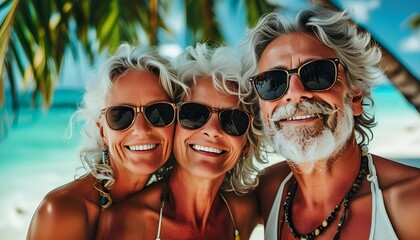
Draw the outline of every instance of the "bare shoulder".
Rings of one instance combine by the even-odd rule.
[[[160,200],[163,189],[167,182],[163,181],[159,181],[152,184],[148,186],[143,190],[137,193],[128,199],[122,204],[121,204],[120,208],[124,208],[124,211],[127,211],[131,209],[147,209],[158,210],[160,206]]]
[[[413,186],[417,186],[418,182],[420,179],[420,169],[415,167],[408,166],[382,157],[377,156],[373,156],[374,164],[377,172],[379,184],[383,192],[384,191],[394,191],[399,189],[404,186],[407,187]]]
[[[291,171],[286,161],[282,161],[267,168],[262,171],[258,176],[259,180],[259,184],[257,188],[257,194],[260,198],[264,197],[265,198],[270,197],[268,198],[273,198],[276,194],[280,185],[284,180],[290,173]]]
[[[147,187],[143,190],[130,197],[130,198],[119,204],[113,204],[107,213],[108,213],[114,217],[122,218],[113,220],[118,221],[125,219],[132,221],[127,216],[140,219],[144,218],[144,214],[148,212],[148,210],[155,212],[160,209],[160,199],[162,191],[164,184],[163,182],[157,182]]]
[[[420,169],[418,168],[408,166],[380,157],[374,155],[374,162],[378,177],[379,184],[383,194],[386,208],[391,221],[398,236],[402,239],[413,239],[419,236],[420,232],[420,218],[417,217],[420,215]]]
[[[154,231],[156,229],[150,229],[150,226],[157,226],[157,221],[159,216],[160,198],[163,186],[163,183],[157,182],[147,187],[143,190],[137,193],[122,203],[117,204],[113,204],[108,208],[104,210],[100,218],[97,230],[97,239],[119,239],[123,240],[134,239],[142,239],[142,236],[152,236],[150,231]]]
[[[97,217],[99,208],[91,203],[91,200],[96,191],[87,191],[87,185],[93,189],[90,178],[82,178],[84,179],[77,180],[56,189],[48,193],[41,202],[34,214],[28,232],[28,239],[57,239],[58,236],[61,239],[91,239],[93,230],[92,215]]]
[[[284,179],[288,176],[291,171],[286,161],[282,161],[282,162],[277,163],[262,170],[258,176],[259,180],[258,191],[263,191],[267,188],[270,192],[273,188],[278,188],[278,187]]]

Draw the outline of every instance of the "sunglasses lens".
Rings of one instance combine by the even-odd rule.
[[[260,97],[265,100],[273,100],[283,96],[286,91],[287,87],[287,72],[280,70],[270,71],[264,72],[258,75],[253,79],[255,86],[255,88]]]
[[[112,107],[107,110],[106,115],[106,120],[110,128],[114,130],[122,130],[128,128],[133,122],[135,114],[135,110],[132,108],[124,106],[115,106],[117,107]]]
[[[180,106],[178,113],[179,122],[184,128],[191,129],[197,129],[201,127],[207,122],[210,115],[210,112],[208,108],[202,105],[194,103],[185,103]]]
[[[300,72],[301,79],[304,87],[310,90],[325,90],[331,87],[334,83],[336,79],[336,67],[335,63],[329,60],[318,60],[309,63],[301,67]]]
[[[248,115],[244,112],[239,110],[225,110],[220,113],[220,123],[224,131],[229,134],[233,136],[240,136],[246,133],[249,123],[249,119]]]
[[[325,59],[320,60],[316,60],[303,65],[299,69],[299,75],[303,85],[306,89],[314,91],[320,91],[328,89],[335,83],[337,76],[337,68],[336,63],[331,60]],[[288,77],[287,71],[281,70],[274,70],[261,73],[253,78],[254,85],[257,92],[260,97],[265,100],[274,100],[283,96],[287,90],[289,78]]]
[[[172,105],[168,103],[155,103],[145,107],[144,112],[144,116],[148,119],[149,123],[156,127],[164,127],[169,125],[173,122],[175,115],[175,111]]]

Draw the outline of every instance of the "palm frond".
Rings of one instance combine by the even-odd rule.
[[[10,6],[9,10],[0,26],[0,62],[5,63],[0,65],[0,106],[3,106],[5,102],[5,83],[6,68],[10,68],[9,63],[11,62],[6,59],[8,47],[10,40],[10,36],[19,4],[18,0],[14,1],[10,0],[8,1],[4,1],[0,6],[1,10]],[[15,99],[17,93],[16,92],[14,81],[9,79],[10,84],[12,91],[12,99]]]
[[[248,26],[254,26],[258,21],[261,16],[272,11],[277,7],[273,5],[271,5],[266,1],[262,1],[246,0],[247,10],[247,14]]]

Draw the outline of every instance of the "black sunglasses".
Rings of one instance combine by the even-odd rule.
[[[338,74],[338,66],[341,61],[337,58],[333,58],[331,59],[318,59],[303,64],[300,67],[288,70],[280,69],[272,70],[260,73],[250,79],[256,91],[260,98],[271,101],[281,98],[287,91],[289,87],[290,76],[294,74],[298,75],[305,89],[312,91],[324,91],[330,89],[336,82]]]
[[[110,128],[114,130],[125,130],[132,126],[136,118],[138,112],[141,112],[149,124],[156,127],[165,127],[170,125],[174,122],[175,116],[175,104],[167,102],[157,102],[144,106],[134,106],[122,105],[109,107],[101,110],[101,114],[104,114],[107,122]]]
[[[250,114],[244,111],[237,109],[222,109],[212,108],[198,103],[190,102],[181,102],[177,104],[178,108],[178,122],[183,128],[190,129],[197,129],[203,127],[207,123],[210,118],[212,113],[214,112],[218,113],[219,117],[219,124],[222,130],[228,134],[232,136],[240,136],[246,133],[249,127],[251,118]]]

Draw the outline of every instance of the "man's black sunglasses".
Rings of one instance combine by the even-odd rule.
[[[338,66],[341,61],[337,58],[330,59],[316,59],[303,64],[300,67],[288,70],[282,69],[278,69],[262,72],[250,78],[250,80],[260,98],[264,100],[273,101],[282,98],[289,88],[290,76],[294,74],[298,75],[305,89],[312,91],[324,91],[330,89],[336,82],[338,74]]]

